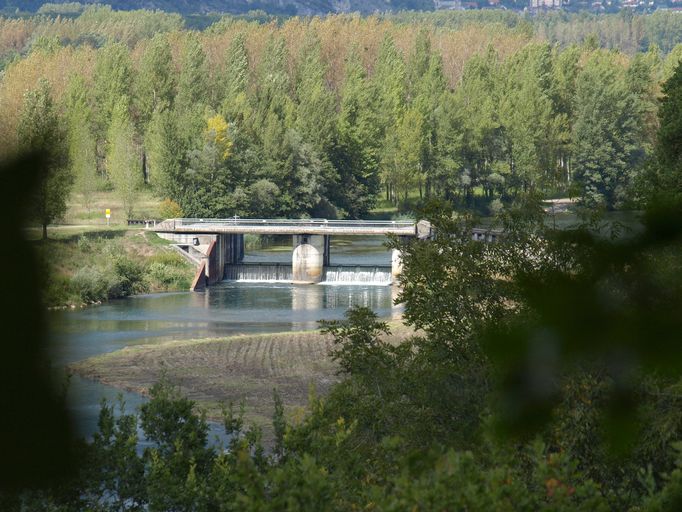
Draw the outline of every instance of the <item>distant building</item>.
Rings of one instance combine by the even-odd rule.
[[[435,0],[435,8],[438,10],[462,10],[462,4],[460,0]]]
[[[545,10],[554,9],[562,9],[562,0],[529,0],[529,7],[531,11]]]

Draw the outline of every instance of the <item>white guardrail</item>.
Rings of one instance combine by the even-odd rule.
[[[323,227],[346,227],[351,228],[356,227],[375,228],[411,228],[416,225],[416,221],[377,221],[355,220],[300,219],[244,219],[236,217],[227,219],[211,219],[187,218],[169,219],[168,222],[172,222],[176,226],[184,226],[200,224],[211,225],[259,226],[269,225],[285,227],[304,227],[308,226]]]

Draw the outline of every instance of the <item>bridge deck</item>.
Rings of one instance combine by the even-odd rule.
[[[418,236],[418,224],[412,221],[358,221],[314,219],[289,220],[263,219],[237,219],[170,219],[156,225],[154,230],[158,232],[177,233],[248,234],[315,235],[381,235]]]

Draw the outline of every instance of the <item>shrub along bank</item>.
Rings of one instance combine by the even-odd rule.
[[[67,235],[44,241],[38,242],[42,263],[41,275],[46,279],[44,297],[47,307],[72,307],[96,303],[141,293],[184,290],[189,289],[195,269],[155,234],[138,230],[104,230]]]

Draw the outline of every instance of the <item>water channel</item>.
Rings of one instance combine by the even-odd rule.
[[[196,338],[222,337],[240,334],[309,330],[315,329],[319,319],[341,319],[348,308],[355,305],[370,307],[381,317],[390,318],[398,314],[400,310],[392,305],[397,289],[381,281],[372,281],[371,272],[349,286],[342,281],[328,286],[225,281],[201,293],[186,292],[137,296],[81,310],[50,313],[53,366],[60,368],[77,361],[130,346]],[[68,390],[69,404],[80,435],[89,437],[96,431],[101,398],[115,400],[120,390],[73,376]],[[385,239],[374,237],[332,240],[332,265],[358,265],[359,271],[390,265],[390,254],[383,245]],[[291,250],[290,242],[280,239],[265,249],[247,252],[246,261],[250,263],[284,263]],[[135,393],[123,393],[128,409],[133,411],[145,398]],[[220,437],[222,428],[214,423],[211,428],[213,434]]]

